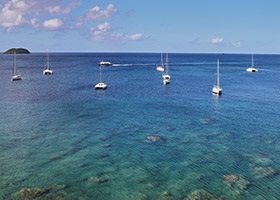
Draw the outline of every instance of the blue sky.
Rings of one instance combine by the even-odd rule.
[[[22,47],[27,48],[32,52],[45,52],[47,48],[51,52],[164,52],[197,53],[280,53],[280,0],[236,0],[232,1],[220,0],[128,0],[20,0],[0,0],[0,51],[4,51],[12,47]]]

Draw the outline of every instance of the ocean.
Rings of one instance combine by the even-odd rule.
[[[163,86],[162,73],[156,70],[156,65],[160,63],[160,53],[50,53],[50,61],[54,74],[47,76],[42,74],[46,58],[46,53],[33,53],[28,55],[17,55],[17,70],[23,76],[21,81],[11,81],[13,61],[13,55],[0,55],[0,199],[16,199],[131,200],[231,199],[242,200],[280,200],[280,194],[280,136],[280,55],[268,55],[254,54],[254,62],[260,71],[254,73],[245,72],[251,64],[251,54],[168,54],[169,73],[171,77],[171,83]],[[110,61],[114,66],[102,67],[102,81],[108,85],[107,90],[95,90],[94,86],[99,82],[99,68],[98,63],[103,60]],[[212,90],[216,77],[217,59],[220,59],[220,82],[224,93],[220,96],[213,96]]]

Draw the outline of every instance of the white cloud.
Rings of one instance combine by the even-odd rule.
[[[26,22],[26,21],[23,16],[24,13],[28,8],[24,1],[18,0],[12,0],[4,5],[0,11],[0,26],[4,27],[5,28],[9,31],[10,31],[15,27],[24,25]]]
[[[101,24],[94,28],[91,28],[90,30],[90,34],[93,40],[101,42],[106,41],[136,41],[140,40],[144,38],[144,35],[142,34],[137,34],[129,35],[121,33],[116,34],[112,33],[111,32],[111,27],[109,23],[108,22],[104,22],[106,23]]]
[[[131,35],[121,34],[111,34],[111,38],[112,40],[127,41],[136,41],[140,40],[144,38],[144,35],[142,34],[135,34]]]
[[[108,4],[106,8],[103,9],[98,6],[95,6],[84,12],[85,14],[79,17],[72,15],[73,10],[79,6],[80,6],[80,2],[76,0],[58,0],[54,1],[46,0],[0,0],[0,28],[3,28],[8,31],[11,31],[17,28],[24,27],[52,31],[77,30],[84,33],[89,30],[90,32],[91,39],[102,42],[109,41],[136,41],[144,39],[144,35],[139,33],[134,34],[116,33],[108,22],[102,23],[92,28],[88,28],[93,23],[97,21],[111,19],[118,11],[114,4]],[[51,19],[47,19],[45,18],[51,15]]]
[[[12,0],[10,3],[10,5],[12,9],[17,10],[23,12],[27,10],[28,10],[29,7],[27,3],[23,0]]]
[[[0,4],[0,27],[4,28],[8,31],[10,31],[17,27],[27,26],[35,28],[45,27],[47,25],[43,24],[44,19],[41,18],[48,14],[57,15],[65,15],[70,13],[74,7],[80,4],[73,0],[67,0],[67,7],[61,7],[66,2],[63,0],[50,1],[48,0],[6,0],[6,4]],[[48,29],[51,30],[53,29]]]
[[[99,6],[96,6],[87,11],[87,13],[84,19],[83,19],[84,21],[95,20],[93,21],[109,19],[110,18],[117,13],[117,10],[113,4],[109,4],[106,9],[102,10],[101,9]]]
[[[52,19],[44,21],[43,25],[43,29],[44,28],[48,30],[57,30],[62,29],[63,25],[63,21],[59,19]]]
[[[239,41],[235,42],[231,42],[231,45],[235,47],[241,47],[241,42]]]
[[[37,19],[35,18],[34,18],[30,20],[30,23],[33,28],[39,28],[40,26],[40,24],[39,24]]]
[[[63,10],[60,6],[56,5],[58,6],[50,7],[49,6],[48,10],[50,14],[55,14],[59,15],[63,14],[67,14],[71,12],[71,8],[69,7],[68,7],[64,9]]]
[[[136,34],[129,36],[130,41],[131,40],[135,40],[134,41],[140,40],[144,38],[144,35],[142,34]]]
[[[224,42],[224,39],[222,38],[213,38],[213,40],[212,38],[210,42],[213,44],[219,44]]]
[[[102,24],[99,24],[97,27],[93,28],[90,29],[90,34],[93,39],[93,40],[98,41],[102,41],[106,38],[108,37],[108,32],[109,32],[111,28],[109,23],[108,22],[106,22]]]

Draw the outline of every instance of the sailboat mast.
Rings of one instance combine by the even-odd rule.
[[[49,53],[47,49],[47,69],[50,69],[49,57]]]
[[[166,54],[166,74],[168,74],[168,54]]]
[[[164,67],[163,59],[163,55],[161,51],[161,66]]]
[[[220,87],[220,83],[219,70],[219,58],[217,61],[217,83],[218,89]]]
[[[17,74],[16,73],[16,53],[14,50],[14,54],[13,65],[13,75]]]
[[[254,66],[254,62],[253,53],[252,56],[252,66]]]
[[[102,76],[101,71],[102,69],[100,65],[100,82],[102,82]]]

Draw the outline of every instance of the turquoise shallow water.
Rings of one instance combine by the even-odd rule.
[[[251,61],[251,55],[181,54],[169,54],[171,84],[163,86],[160,73],[155,67],[160,61],[160,54],[120,53],[93,54],[87,53],[51,53],[50,58],[54,72],[53,76],[42,76],[45,54],[17,55],[18,71],[23,74],[23,81],[11,82],[12,55],[1,55],[0,70],[0,114],[0,199],[108,199],[112,200],[139,199],[183,199],[190,198],[194,191],[204,191],[216,198],[231,199],[280,199],[280,166],[279,155],[280,149],[279,136],[280,124],[279,91],[280,55],[255,55],[255,63],[261,65],[258,73],[247,73],[246,69]],[[103,80],[109,85],[106,91],[94,91],[94,85],[99,81],[99,68],[96,63],[104,59],[115,63],[112,67],[103,67]],[[215,80],[216,59],[220,58],[222,96],[216,97],[210,93]],[[160,136],[153,140],[149,140],[148,136]]]

